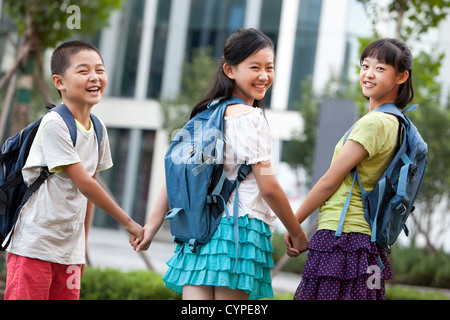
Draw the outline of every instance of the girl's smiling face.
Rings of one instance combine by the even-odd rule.
[[[391,102],[394,103],[397,97],[400,84],[406,81],[409,75],[407,71],[399,73],[397,73],[393,66],[382,62],[372,57],[366,57],[361,64],[360,74],[359,79],[363,95],[370,99],[370,110],[371,110],[385,103]]]
[[[225,63],[223,67],[224,72],[230,79],[234,80],[234,86],[233,95],[240,98],[252,107],[254,100],[262,100],[273,82],[275,77],[274,70],[274,51],[270,48],[263,48],[240,63],[238,65],[234,66]]]

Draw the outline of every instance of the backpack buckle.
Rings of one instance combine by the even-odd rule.
[[[246,176],[246,174],[242,172],[240,172],[237,178],[239,182],[243,182],[241,181],[245,180]]]
[[[196,248],[198,244],[198,243],[197,239],[190,239],[189,242],[189,249],[190,249],[192,253],[195,253],[196,252]]]
[[[206,203],[209,204],[213,203],[217,203],[217,195],[208,195],[206,198]]]
[[[7,197],[7,196],[6,192],[1,189],[0,190],[0,215],[6,215]]]
[[[41,177],[45,179],[46,179],[52,174],[49,171],[48,167],[43,167],[45,168],[41,171],[40,176]]]
[[[413,164],[410,166],[410,171],[413,176],[415,176],[418,170],[418,169],[417,165]]]
[[[406,206],[402,203],[399,203],[395,208],[396,211],[399,215],[403,215],[407,210]]]
[[[252,171],[252,167],[250,165],[246,165],[245,167],[244,163],[238,170],[237,179],[239,182],[239,183],[246,179],[247,175]]]

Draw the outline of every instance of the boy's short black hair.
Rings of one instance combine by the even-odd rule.
[[[54,51],[51,58],[51,71],[52,75],[63,75],[70,64],[70,58],[79,52],[84,50],[88,50],[97,52],[102,60],[103,61],[102,57],[98,49],[93,45],[87,42],[79,40],[75,40],[66,42],[58,46]]]

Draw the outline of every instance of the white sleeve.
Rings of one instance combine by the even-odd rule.
[[[102,138],[98,165],[96,171],[102,171],[111,168],[113,165],[110,148],[109,138],[106,127],[102,121],[101,120],[102,126],[102,131],[103,129]]]
[[[56,172],[60,170],[56,168],[63,166],[81,162],[81,160],[75,149],[67,126],[63,120],[55,117],[44,122],[40,137],[42,149],[42,154],[48,167],[51,172]]]
[[[231,144],[226,146],[227,158],[230,159],[231,157],[238,163],[246,162],[248,164],[253,164],[264,161],[271,160],[272,154],[272,144],[270,130],[267,121],[259,109],[257,109],[237,116],[233,116],[228,119],[226,129],[227,130],[226,137],[227,141],[225,142]]]

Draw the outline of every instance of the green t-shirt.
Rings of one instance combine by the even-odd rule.
[[[397,150],[399,124],[395,116],[389,115],[382,112],[376,112],[374,111],[367,114],[357,121],[348,138],[362,145],[368,154],[357,166],[361,182],[366,191],[371,191],[379,180],[393,158]],[[323,229],[336,230],[342,211],[343,205],[351,188],[352,182],[351,172],[346,176],[340,186],[332,196],[321,205],[319,212],[319,219],[318,230]],[[357,182],[355,182],[349,206],[343,227],[343,232],[347,233],[354,232],[371,234],[370,228],[364,217],[364,211],[360,188]],[[332,162],[343,146],[343,137],[336,145]]]

